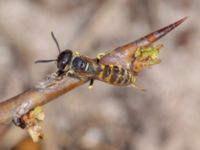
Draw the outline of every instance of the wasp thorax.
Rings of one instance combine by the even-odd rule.
[[[87,64],[87,62],[86,62],[82,59],[79,57],[77,57],[74,59],[72,65],[73,63],[73,67],[75,70],[84,71],[85,71]]]
[[[63,71],[67,71],[69,68],[73,55],[72,51],[70,50],[64,50],[64,51],[60,53],[57,59],[57,66],[59,70]]]

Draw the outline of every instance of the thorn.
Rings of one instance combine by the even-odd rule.
[[[141,47],[148,46],[153,43],[160,39],[161,38],[174,29],[186,20],[189,17],[185,17],[169,25],[164,27],[149,34],[143,37],[138,40],[135,41],[131,44],[135,43],[139,46],[137,47]]]

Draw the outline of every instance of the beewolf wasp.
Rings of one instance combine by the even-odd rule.
[[[100,80],[110,84],[122,86],[126,86],[131,84],[135,84],[135,76],[131,74],[129,70],[119,66],[117,66],[110,64],[105,65],[100,63],[100,57],[93,59],[83,55],[80,55],[79,52],[74,52],[71,50],[67,49],[61,52],[60,47],[53,33],[54,32],[50,32],[52,37],[55,42],[59,52],[57,59],[45,60],[39,60],[34,63],[44,63],[56,61],[59,74],[62,75],[72,75],[81,79],[82,78],[89,78],[90,80],[90,84],[89,88],[91,88],[93,84],[94,79]]]
[[[44,63],[49,62],[56,61],[59,74],[62,75],[72,75],[79,78],[86,78],[90,79],[90,84],[89,88],[91,88],[95,79],[105,82],[109,84],[120,86],[126,86],[131,85],[135,87],[136,77],[135,77],[139,71],[146,66],[150,66],[149,62],[153,61],[153,64],[159,63],[159,60],[157,58],[153,58],[148,55],[149,50],[152,51],[159,51],[161,46],[157,46],[155,47],[151,45],[154,42],[161,38],[180,24],[188,18],[186,17],[181,19],[176,22],[149,34],[141,38],[140,39],[104,53],[99,53],[95,59],[93,59],[83,55],[80,55],[79,52],[74,52],[71,50],[67,49],[61,52],[60,47],[57,40],[52,31],[51,34],[52,37],[55,42],[59,52],[57,59],[47,60],[39,60],[34,63]],[[137,56],[135,55],[137,51],[142,55],[144,60],[153,59],[150,61],[139,61],[139,66],[134,64],[137,63]]]

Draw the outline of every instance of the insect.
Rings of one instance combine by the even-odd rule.
[[[93,59],[83,55],[81,55],[77,52],[73,52],[72,50],[67,49],[61,52],[60,47],[53,33],[54,32],[50,32],[52,37],[55,42],[59,52],[57,59],[45,60],[39,60],[34,63],[46,63],[56,61],[59,75],[65,75],[63,74],[72,75],[81,79],[82,78],[89,78],[90,80],[90,84],[89,88],[91,88],[95,79],[111,84],[116,85],[122,86],[126,86],[131,84],[135,84],[135,77],[128,70],[123,68],[119,66],[115,66],[111,64],[106,65],[102,64],[99,63],[99,59],[97,58]]]
[[[61,75],[71,75],[81,79],[82,78],[87,78],[91,79],[91,81],[90,85],[94,84],[93,83],[93,80],[92,80],[96,74],[96,70],[98,67],[95,59],[92,59],[86,56],[80,55],[79,52],[75,51],[75,52],[71,50],[67,49],[61,52],[60,47],[57,40],[54,35],[52,31],[51,34],[51,35],[56,44],[57,47],[59,52],[57,59],[43,60],[39,60],[34,63],[46,63],[55,61],[57,62],[58,74]]]
[[[122,46],[110,51],[103,53],[101,53],[94,59],[88,57],[80,54],[78,52],[74,52],[68,49],[61,52],[60,47],[52,31],[51,33],[52,37],[55,42],[59,52],[57,59],[47,60],[39,60],[35,63],[42,63],[56,61],[59,75],[72,75],[79,78],[86,78],[90,79],[90,84],[89,88],[91,88],[95,79],[105,82],[109,84],[120,86],[126,86],[131,85],[135,88],[136,77],[137,73],[145,67],[158,63],[160,61],[154,55],[158,53],[160,46],[155,47],[151,46],[151,44],[161,38],[180,24],[186,19],[186,17],[182,19],[159,30],[151,33],[140,39],[126,45]]]

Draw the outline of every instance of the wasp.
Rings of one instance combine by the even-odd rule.
[[[67,49],[61,52],[60,47],[52,31],[51,36],[55,42],[59,52],[57,59],[47,60],[39,60],[35,63],[40,63],[56,61],[59,75],[72,75],[79,78],[86,78],[90,79],[90,84],[89,88],[91,88],[95,79],[114,85],[119,86],[126,86],[131,85],[135,87],[137,73],[145,67],[158,63],[159,61],[155,56],[159,50],[160,47],[151,47],[151,44],[161,38],[180,24],[188,18],[186,17],[161,29],[151,33],[135,41],[107,52],[101,53],[94,59],[88,57],[83,55],[80,55],[79,52],[74,52],[71,50]],[[140,66],[137,65],[140,64]]]
[[[90,79],[90,83],[89,88],[91,88],[95,79],[114,85],[125,86],[132,84],[134,85],[135,83],[135,78],[128,69],[124,69],[123,67],[117,66],[110,64],[106,65],[99,63],[99,59],[101,58],[97,58],[93,59],[83,55],[80,55],[78,51],[73,52],[72,50],[67,49],[61,52],[60,47],[53,33],[54,32],[50,32],[52,37],[55,42],[59,52],[57,59],[45,60],[39,60],[34,63],[44,63],[56,61],[57,62],[58,74],[61,75],[72,75],[78,78],[86,78]]]

